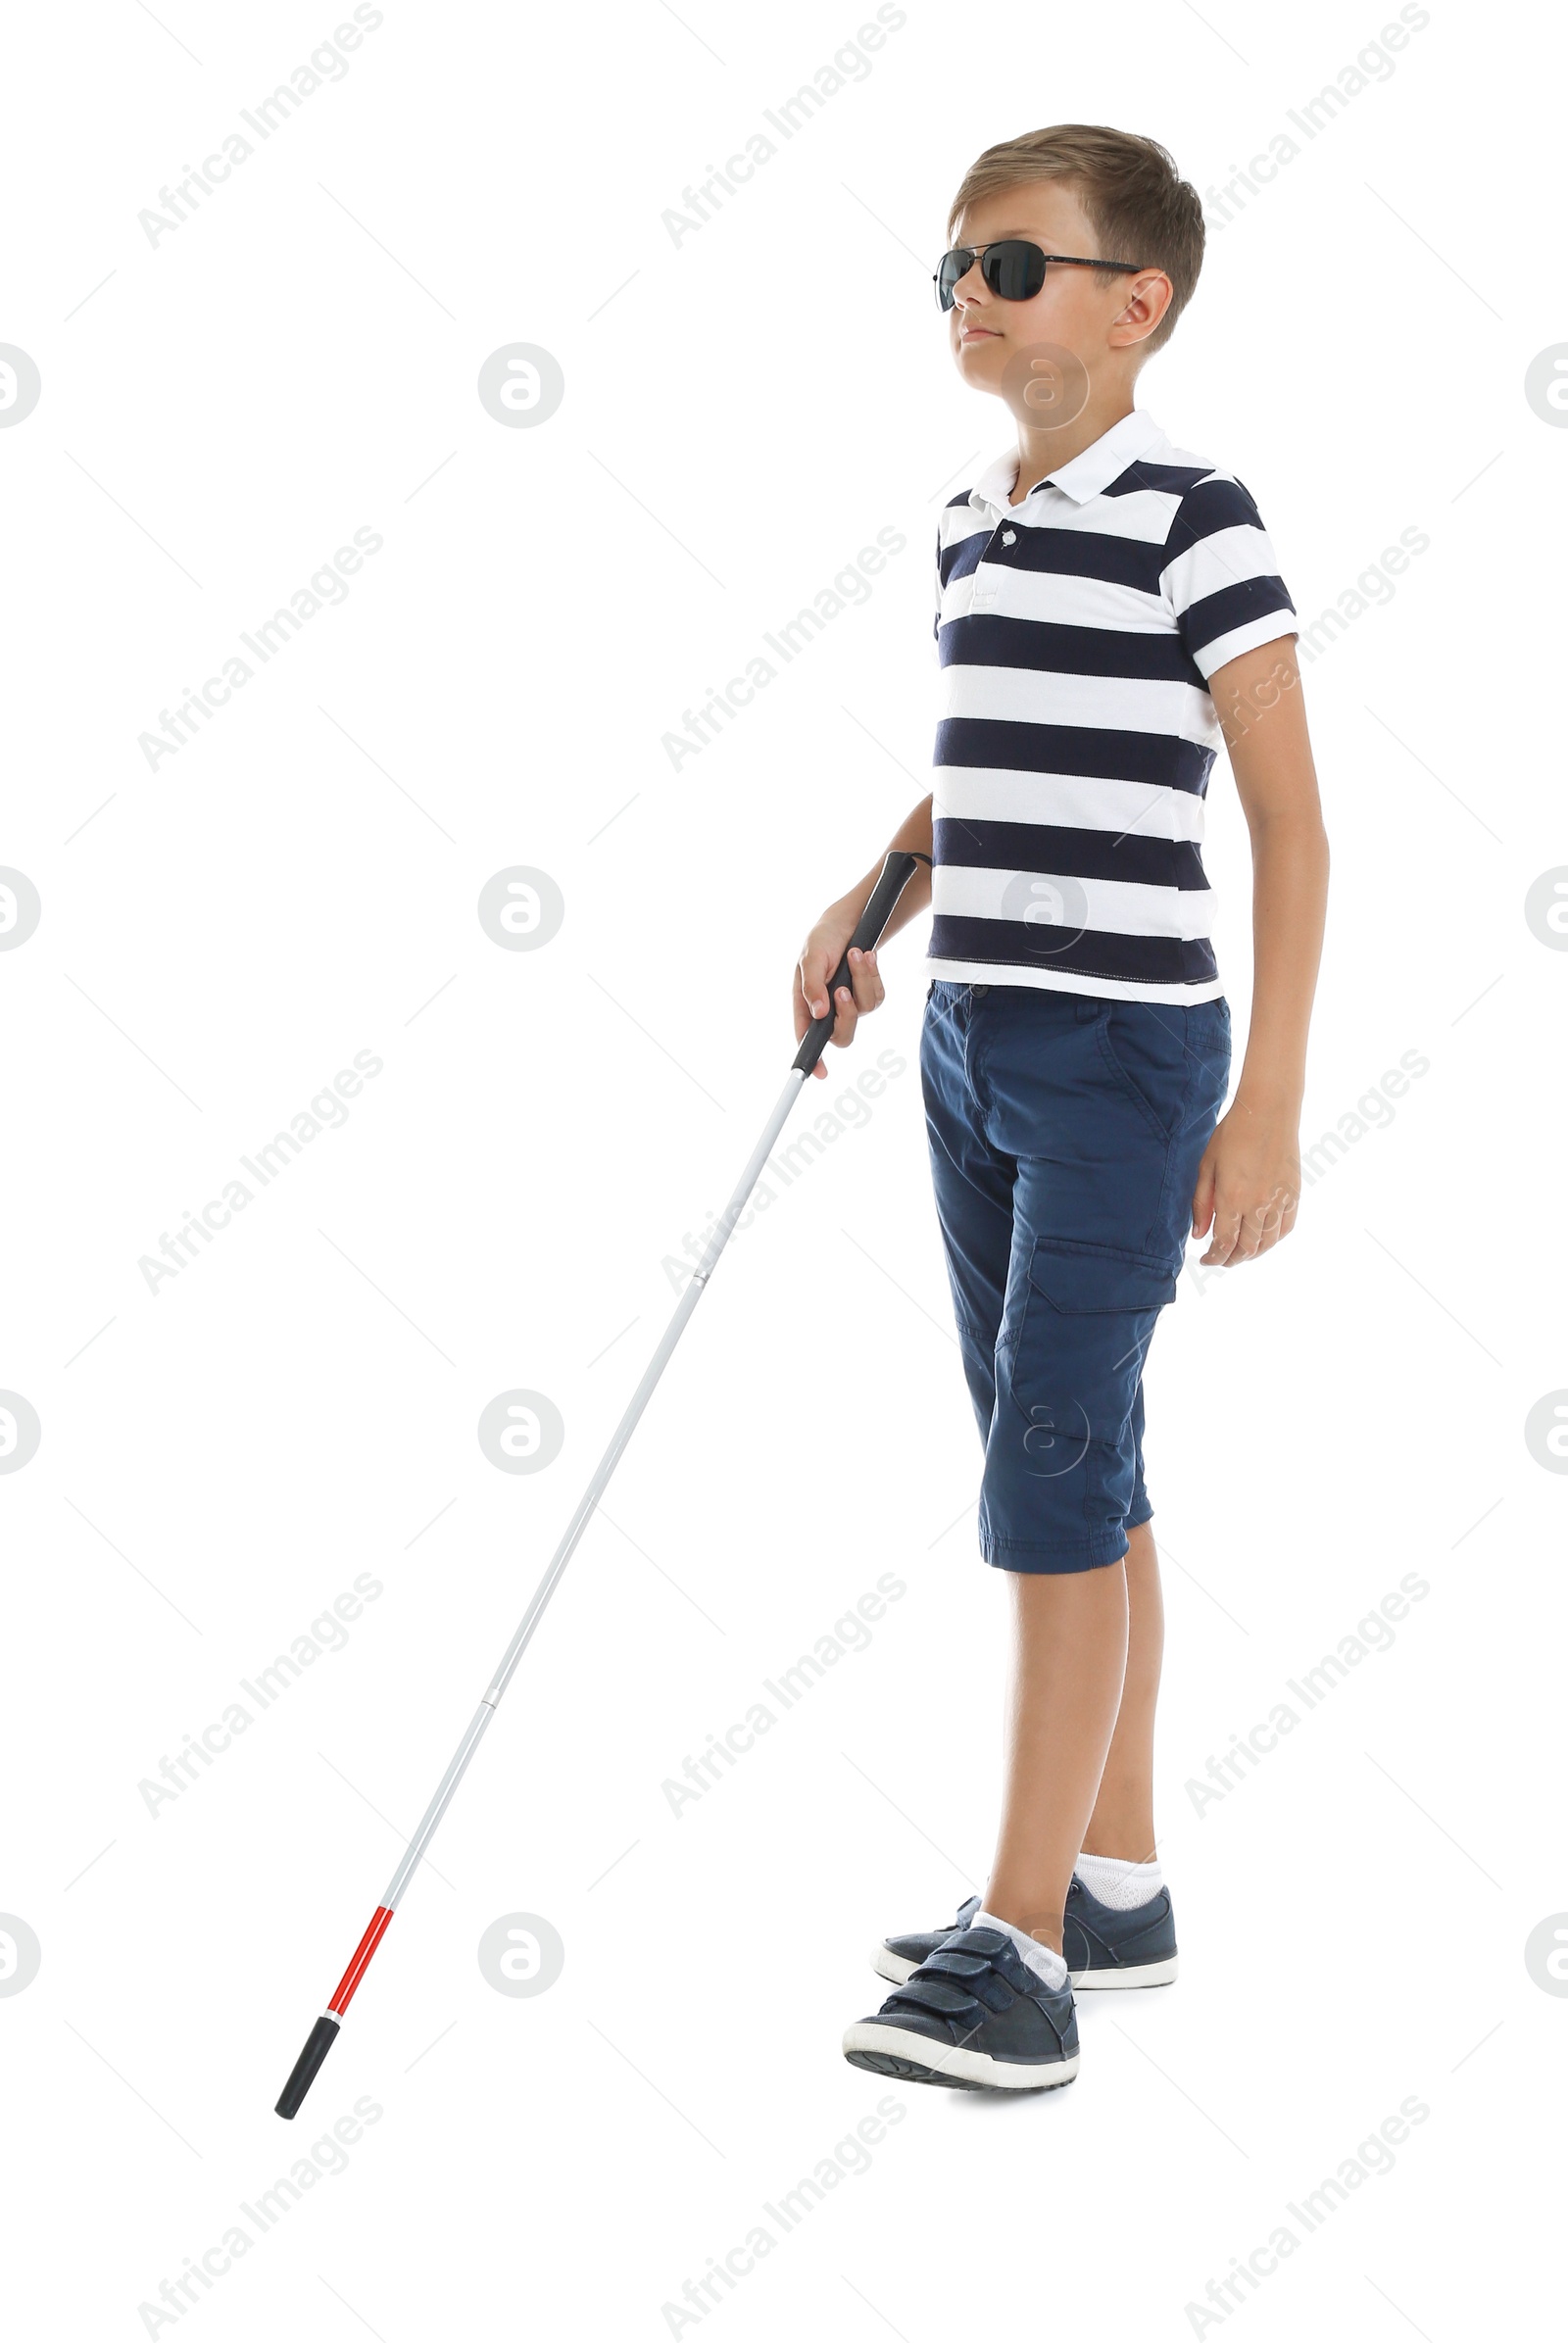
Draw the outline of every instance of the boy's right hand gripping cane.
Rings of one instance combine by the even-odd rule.
[[[830,985],[828,1014],[812,1021],[793,1062],[787,1084],[633,1396],[430,1803],[323,2014],[318,2018],[276,2104],[276,2114],[291,2120],[298,2112],[340,2028],[342,2019],[392,1918],[402,1894],[421,1859],[658,1382],[805,1084],[831,1038],[835,1021],[834,995],[853,983],[847,951]],[[923,856],[897,850],[889,854],[850,943],[863,952],[876,947],[896,904]]]

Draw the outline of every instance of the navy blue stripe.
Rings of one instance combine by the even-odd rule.
[[[1141,884],[1194,892],[1207,888],[1198,844],[1151,837],[1134,830],[1126,833],[944,815],[934,819],[934,857],[937,864],[1008,871],[1025,871]]]
[[[1149,490],[1182,497],[1210,475],[1207,467],[1170,465],[1138,460],[1102,492],[1113,496],[1126,496]]]
[[[933,761],[938,766],[997,768],[1016,772],[1044,772],[1135,782],[1203,795],[1216,751],[1167,734],[971,718],[947,718],[939,722]]]
[[[1133,588],[1158,600],[1161,592],[1161,574],[1172,557],[1168,546],[1064,527],[1024,524],[1016,529],[1014,542],[1009,548],[982,529],[944,549],[941,567],[942,583],[972,574],[982,560],[1027,572],[1097,580]]]
[[[1207,686],[1178,633],[1081,626],[989,613],[972,613],[951,619],[939,634],[942,666],[974,665],[1112,678],[1180,682],[1203,691]]]
[[[1208,536],[1235,527],[1262,528],[1261,516],[1254,502],[1238,481],[1211,475],[1199,483],[1182,500],[1167,538],[1167,558],[1173,558]]]
[[[1092,929],[1078,933],[1006,920],[940,915],[933,918],[928,957],[994,965],[1001,971],[1033,967],[1123,982],[1191,985],[1212,983],[1218,974],[1212,948],[1203,940],[1123,935]]]
[[[971,575],[986,553],[991,540],[986,530],[981,529],[952,544],[938,547],[938,572],[942,584],[945,588],[954,578]]]
[[[1295,618],[1295,609],[1282,580],[1277,575],[1244,580],[1194,602],[1182,612],[1179,621],[1182,639],[1195,658],[1198,651],[1254,619],[1276,615]],[[1282,624],[1281,634],[1291,630]]]

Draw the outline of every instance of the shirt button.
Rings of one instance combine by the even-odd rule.
[[[1001,540],[1004,546],[1011,546],[1016,540],[1016,533],[1010,529],[1004,532]]]

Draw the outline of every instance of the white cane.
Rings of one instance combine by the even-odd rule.
[[[847,953],[833,978],[827,1015],[811,1024],[792,1064],[788,1080],[695,1271],[502,1659],[324,2013],[317,2020],[275,2107],[285,2120],[295,2117],[340,2029],[344,2014],[490,1723],[506,1689],[701,1296],[803,1088],[830,1038],[835,1020],[832,995],[852,981]],[[866,952],[876,946],[900,897],[922,856],[899,851],[890,854],[852,939],[852,948]]]

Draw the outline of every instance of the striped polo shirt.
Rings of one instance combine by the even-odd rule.
[[[1255,504],[1241,481],[1170,444],[1152,416],[1138,409],[1010,507],[1019,460],[1011,448],[945,508],[939,523],[936,632],[945,690],[935,751],[932,924],[927,972],[954,982],[993,982],[1128,999],[1196,1003],[1223,993],[1209,935],[1210,895],[1200,854],[1206,785],[1222,737],[1207,682],[1231,659],[1296,631],[1295,614]]]

